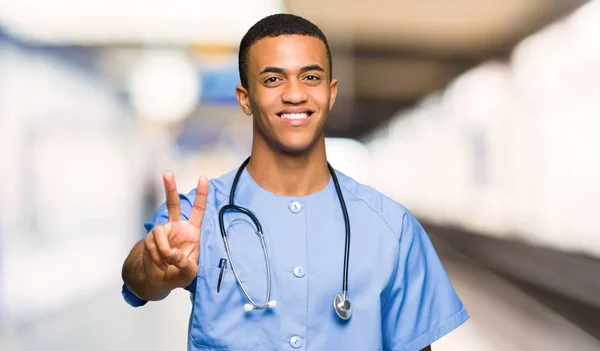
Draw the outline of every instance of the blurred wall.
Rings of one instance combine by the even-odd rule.
[[[112,89],[91,65],[82,65],[73,59],[78,55],[66,49],[57,51],[18,44],[6,37],[0,37],[0,145],[0,274],[1,307],[0,320],[26,323],[80,300],[88,298],[119,274],[123,258],[132,241],[132,234],[142,231],[138,198],[142,188],[137,180],[139,166],[130,115]]]

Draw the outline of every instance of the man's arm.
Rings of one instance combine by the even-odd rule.
[[[431,346],[427,346],[427,347],[421,350],[422,351],[431,351],[432,350]]]

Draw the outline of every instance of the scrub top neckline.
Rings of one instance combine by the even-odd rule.
[[[243,169],[239,184],[242,186],[247,186],[251,193],[258,192],[262,196],[266,196],[278,200],[294,201],[292,200],[301,201],[306,201],[311,200],[329,192],[334,186],[333,177],[329,176],[329,180],[327,185],[321,189],[309,194],[301,196],[295,196],[279,195],[271,192],[267,190],[258,184],[252,177],[249,173],[246,168]],[[237,191],[236,193],[236,199],[237,197]]]

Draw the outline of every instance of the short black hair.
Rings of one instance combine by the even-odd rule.
[[[330,80],[332,77],[332,61],[330,49],[327,39],[323,32],[315,24],[304,18],[296,15],[282,13],[268,16],[263,18],[253,25],[242,38],[239,49],[238,64],[241,85],[248,90],[248,76],[247,78],[248,69],[249,53],[251,46],[261,39],[268,37],[277,37],[283,35],[300,35],[314,37],[320,39],[324,44],[326,48],[330,74]]]

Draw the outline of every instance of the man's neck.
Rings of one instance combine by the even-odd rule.
[[[270,192],[282,196],[305,196],[316,192],[326,187],[330,179],[330,175],[327,165],[324,139],[319,140],[309,152],[300,155],[281,152],[255,139],[252,145],[251,159],[247,167],[248,172],[258,185]]]

